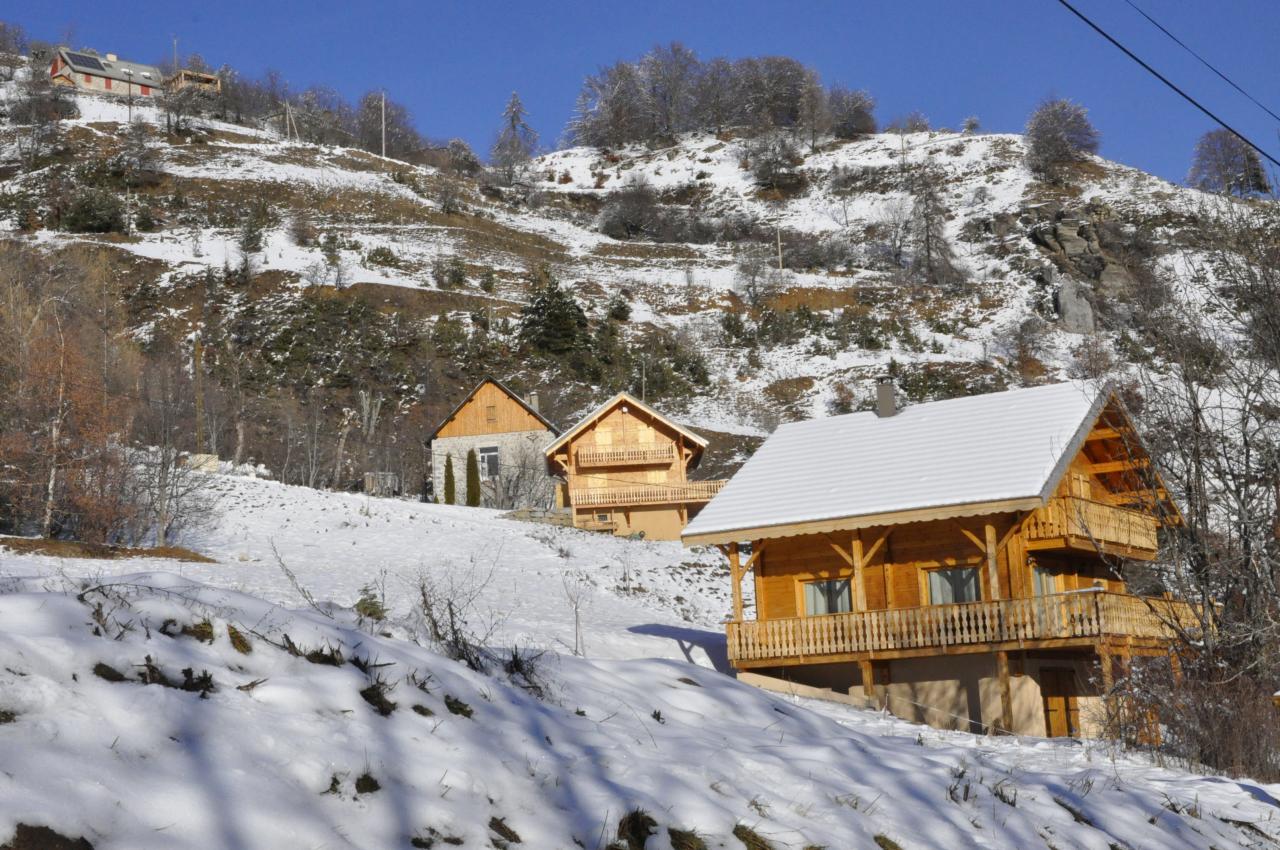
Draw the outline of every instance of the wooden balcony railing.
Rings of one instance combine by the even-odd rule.
[[[652,443],[627,446],[588,448],[579,448],[575,453],[577,466],[590,467],[629,465],[668,464],[677,458],[675,445],[671,443],[662,444]]]
[[[1016,644],[1047,640],[1115,636],[1166,640],[1175,636],[1172,622],[1190,629],[1198,622],[1190,604],[1161,598],[1151,599],[1099,591],[1084,591],[1037,597],[792,618],[731,622],[726,625],[729,657],[735,661],[764,661],[882,651],[925,649],[974,644]]]
[[[701,502],[709,501],[725,484],[725,480],[707,480],[674,484],[621,486],[616,487],[576,489],[570,492],[570,502],[573,507],[596,507],[650,504]]]
[[[1074,497],[1056,497],[1033,514],[1026,525],[1027,540],[1031,541],[1074,538],[1083,541],[1117,545],[1131,549],[1154,552],[1158,549],[1157,519],[1146,513]]]

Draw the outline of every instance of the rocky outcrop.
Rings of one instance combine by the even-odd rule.
[[[1050,255],[1061,274],[1062,282],[1054,296],[1063,329],[1073,332],[1087,332],[1093,330],[1095,322],[1095,309],[1105,304],[1109,314],[1117,315],[1125,312],[1124,306],[1134,286],[1133,278],[1121,263],[1107,254],[1100,244],[1094,223],[1088,219],[1069,215],[1067,211],[1051,206],[1030,209],[1031,219],[1027,233],[1035,244]]]

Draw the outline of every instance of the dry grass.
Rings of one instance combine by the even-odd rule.
[[[198,563],[217,563],[213,559],[183,547],[171,546],[148,548],[119,547],[76,541],[0,536],[0,547],[22,554],[30,554],[69,558],[104,559],[116,559],[142,557],[175,560]]]
[[[773,845],[752,829],[744,824],[739,824],[734,827],[732,834],[741,841],[747,850],[774,850]]]

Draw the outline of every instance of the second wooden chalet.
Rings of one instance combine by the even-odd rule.
[[[703,438],[671,420],[625,391],[608,400],[545,449],[548,470],[565,480],[559,501],[571,511],[575,527],[664,540],[678,539],[687,522],[722,488],[724,481],[690,480],[689,473],[696,468],[708,443]]]
[[[1177,512],[1152,476],[1134,474],[1150,464],[1121,405],[1107,386],[1069,383],[922,404],[896,411],[890,384],[884,383],[876,411],[782,425],[682,533],[685,545],[716,544],[727,553],[733,581],[733,620],[727,624],[728,654],[736,668],[838,691],[856,690],[900,716],[944,727],[1055,736],[1089,736],[1099,731],[1101,701],[1116,668],[1133,655],[1168,653],[1175,623],[1193,622],[1184,603],[1132,595],[1115,567],[1124,559],[1150,561],[1156,557],[1161,522],[1177,520]],[[754,574],[755,619],[745,619],[741,584],[745,571]]]

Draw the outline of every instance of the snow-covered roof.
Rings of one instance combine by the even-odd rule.
[[[1028,509],[1045,503],[1112,394],[1107,386],[1086,382],[1071,382],[914,405],[883,419],[872,411],[781,425],[683,531],[685,544],[728,542],[770,536],[801,533],[871,525],[888,515],[921,510],[936,518],[990,513],[995,504],[1006,510]]]

